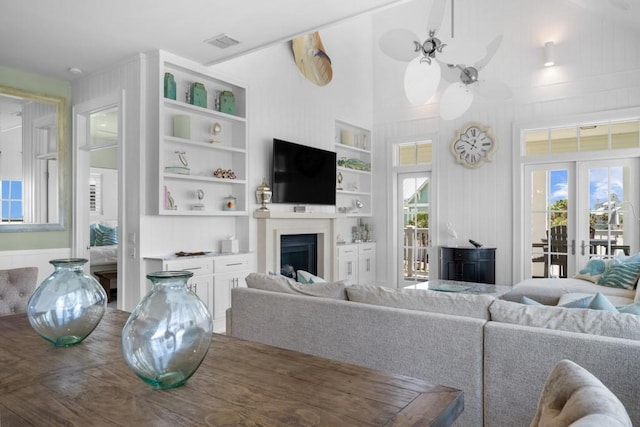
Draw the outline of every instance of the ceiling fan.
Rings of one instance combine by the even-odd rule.
[[[443,75],[444,80],[452,82],[444,91],[440,101],[440,115],[442,119],[449,120],[454,119],[462,115],[470,106],[473,101],[475,94],[493,99],[504,100],[511,98],[512,94],[511,89],[501,81],[480,79],[479,73],[492,59],[500,45],[502,40],[502,35],[495,38],[487,47],[485,56],[471,66],[460,64],[453,65],[445,63]]]
[[[441,26],[447,0],[434,0],[429,15],[427,25],[428,36],[423,42],[411,31],[407,29],[394,29],[384,34],[380,39],[379,44],[382,51],[391,58],[409,63],[406,68],[404,78],[404,85],[405,93],[410,103],[417,106],[426,103],[436,92],[442,76],[449,81],[455,81],[460,76],[460,83],[467,81],[474,84],[477,79],[477,71],[485,66],[493,56],[500,44],[501,36],[492,42],[488,49],[473,40],[454,39],[453,32],[454,0],[451,0],[452,25],[451,29],[452,37],[448,43],[444,43],[438,36],[438,32]],[[457,103],[459,99],[463,102],[469,102],[460,114],[470,106],[473,96],[457,96],[462,90],[452,88],[451,103]],[[467,67],[459,64],[470,64],[475,66]],[[468,75],[468,78],[462,79],[462,75]],[[444,74],[443,68],[440,64],[444,64]]]

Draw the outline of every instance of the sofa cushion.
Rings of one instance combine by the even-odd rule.
[[[588,371],[572,361],[564,359],[558,362],[549,375],[541,393],[536,414],[530,427],[547,426],[572,426],[593,427],[608,426],[631,427],[632,423],[622,403],[604,384]]]
[[[284,276],[279,276],[260,273],[250,273],[245,279],[247,287],[251,288],[291,294],[300,294],[310,296],[322,297],[343,300],[347,299],[345,289],[345,285],[343,281],[318,283],[312,284],[302,284]]]
[[[495,300],[489,307],[492,321],[527,326],[583,333],[636,340],[640,340],[640,316],[587,309],[570,309],[561,307],[525,305],[514,302],[501,300]]]
[[[488,320],[489,316],[488,308],[495,298],[489,295],[479,295],[441,292],[417,289],[392,289],[379,286],[367,285],[351,285],[346,288],[348,299],[352,301],[369,304],[397,308],[469,317]]]

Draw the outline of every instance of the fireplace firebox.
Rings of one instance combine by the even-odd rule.
[[[280,247],[281,273],[286,276],[295,278],[295,272],[298,270],[303,270],[317,276],[318,267],[317,242],[317,234],[290,234],[288,235],[281,235]]]

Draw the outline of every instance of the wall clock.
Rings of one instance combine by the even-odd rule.
[[[451,144],[451,151],[457,162],[469,168],[478,168],[486,161],[491,161],[491,157],[497,148],[497,141],[490,128],[474,122],[466,124],[462,130],[458,132]]]

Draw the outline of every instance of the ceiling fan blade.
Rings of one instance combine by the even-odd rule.
[[[429,13],[427,24],[427,34],[433,31],[435,36],[442,25],[445,10],[446,2],[448,0],[434,0],[434,2]]]
[[[500,81],[490,80],[479,80],[475,85],[475,90],[478,95],[488,98],[498,100],[506,100],[512,98],[512,92],[510,88],[504,83]]]
[[[413,60],[408,64],[405,72],[404,81],[405,94],[412,105],[418,106],[424,104],[436,93],[438,85],[440,81],[441,71],[440,65],[435,61],[431,61],[431,65],[426,62],[420,62],[421,56]]]
[[[446,81],[450,83],[460,82],[461,69],[457,66],[444,63],[441,63],[441,78]]]
[[[438,59],[442,62],[456,65],[471,64],[482,59],[486,53],[486,48],[480,43],[472,39],[460,38],[454,38],[447,42],[442,51],[437,53]]]
[[[473,89],[469,86],[459,83],[453,83],[445,89],[440,101],[440,115],[443,120],[451,120],[459,117],[466,112],[472,103],[474,98]]]
[[[379,44],[381,50],[390,57],[399,61],[408,62],[415,58],[418,54],[415,50],[415,46],[414,42],[419,40],[417,35],[410,30],[402,29],[393,29],[384,34],[380,37]]]
[[[490,61],[493,57],[497,51],[502,41],[503,36],[499,35],[487,46],[486,51],[486,55],[479,61],[475,64],[475,68],[479,70],[485,67]]]

